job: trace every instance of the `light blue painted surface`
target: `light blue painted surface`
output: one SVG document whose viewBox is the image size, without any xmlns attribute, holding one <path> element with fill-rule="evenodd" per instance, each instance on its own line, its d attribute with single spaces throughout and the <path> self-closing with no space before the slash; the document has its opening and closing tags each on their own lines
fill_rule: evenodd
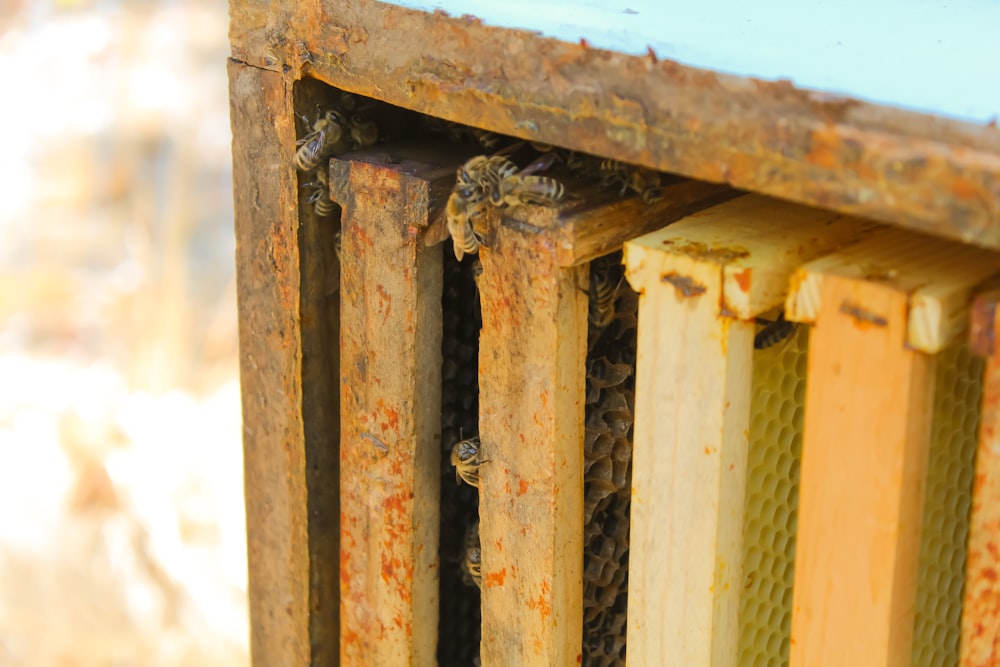
<svg viewBox="0 0 1000 667">
<path fill-rule="evenodd" d="M 534 0 L 408 0 L 392 4 L 428 11 L 440 9 L 455 17 L 470 13 L 489 25 L 538 31 L 545 36 L 575 43 L 584 37 L 593 47 L 644 55 L 651 46 L 658 57 L 697 67 L 768 80 L 789 79 L 797 86 L 978 123 L 1000 116 L 1000 0 L 954 0 L 946 3 L 923 0 L 707 0 Z"/>
</svg>

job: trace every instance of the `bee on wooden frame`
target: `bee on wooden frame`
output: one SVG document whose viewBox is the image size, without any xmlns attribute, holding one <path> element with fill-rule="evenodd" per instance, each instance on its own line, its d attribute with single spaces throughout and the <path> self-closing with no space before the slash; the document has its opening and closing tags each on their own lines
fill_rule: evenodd
<svg viewBox="0 0 1000 667">
<path fill-rule="evenodd" d="M 556 205 L 566 196 L 563 184 L 551 177 L 532 175 L 537 172 L 548 168 L 559 158 L 555 152 L 547 152 L 522 169 L 513 171 L 505 175 L 495 184 L 490 193 L 490 202 L 495 206 L 516 206 L 524 204 L 534 204 L 550 206 Z"/>
<path fill-rule="evenodd" d="M 316 215 L 320 217 L 328 217 L 334 214 L 337 205 L 331 200 L 327 173 L 325 169 L 319 168 L 316 172 L 316 181 L 308 182 L 302 185 L 308 188 L 312 187 L 312 192 L 306 199 L 307 203 L 312 204 Z"/>
<path fill-rule="evenodd" d="M 786 321 L 784 310 L 780 310 L 777 319 L 773 320 L 757 317 L 755 322 L 764 326 L 754 335 L 754 349 L 768 349 L 788 340 L 797 329 L 798 323 Z"/>
<path fill-rule="evenodd" d="M 456 481 L 463 480 L 470 485 L 479 488 L 479 468 L 483 462 L 480 457 L 480 447 L 481 443 L 479 436 L 458 441 L 452 448 L 450 458 L 451 464 L 456 468 Z"/>
<path fill-rule="evenodd" d="M 309 133 L 297 142 L 298 147 L 293 161 L 297 169 L 304 171 L 310 171 L 316 168 L 324 158 L 332 154 L 343 135 L 343 120 L 339 113 L 332 110 L 328 110 L 320 114 L 315 122 L 311 124 Z"/>
<path fill-rule="evenodd" d="M 589 307 L 588 320 L 592 326 L 602 329 L 608 326 L 615 316 L 614 304 L 624 278 L 623 276 L 614 282 L 609 264 L 605 261 L 599 263 L 596 261 L 591 264 L 589 291 Z"/>
<path fill-rule="evenodd" d="M 482 587 L 482 580 L 481 545 L 479 533 L 479 521 L 474 522 L 467 530 L 465 538 L 465 556 L 463 572 L 463 577 L 468 584 L 470 582 L 480 588 Z"/>
</svg>

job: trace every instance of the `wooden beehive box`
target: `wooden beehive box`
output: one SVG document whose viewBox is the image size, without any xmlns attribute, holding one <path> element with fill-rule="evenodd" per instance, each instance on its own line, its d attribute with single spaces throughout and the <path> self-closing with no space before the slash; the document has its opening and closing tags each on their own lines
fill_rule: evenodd
<svg viewBox="0 0 1000 667">
<path fill-rule="evenodd" d="M 777 665 L 1000 665 L 998 515 L 996 303 L 1000 296 L 1000 136 L 996 85 L 962 97 L 946 95 L 950 70 L 995 82 L 999 57 L 974 58 L 997 9 L 963 23 L 961 6 L 926 16 L 958 50 L 913 49 L 908 69 L 928 68 L 917 96 L 889 86 L 893 73 L 875 66 L 862 77 L 845 57 L 819 62 L 805 31 L 784 30 L 792 50 L 770 61 L 740 39 L 741 8 L 671 16 L 648 6 L 532 7 L 529 20 L 477 5 L 485 21 L 449 11 L 364 0 L 317 3 L 233 2 L 230 63 L 253 664 L 258 665 Z M 451 241 L 436 245 L 437 223 L 467 159 L 506 150 L 519 167 L 546 153 L 558 156 L 543 174 L 565 185 L 567 197 L 556 205 L 486 205 L 475 223 L 484 247 L 457 262 Z M 457 480 L 449 457 L 455 442 L 479 437 L 478 488 Z M 852 42 L 855 54 L 900 53 L 913 29 L 893 23 L 878 41 Z M 318 119 L 329 110 L 342 138 L 301 164 Z M 710 19 L 719 37 L 700 44 L 684 30 Z M 748 48 L 745 75 L 719 73 L 741 55 Z M 773 80 L 775 61 L 797 81 Z"/>
</svg>

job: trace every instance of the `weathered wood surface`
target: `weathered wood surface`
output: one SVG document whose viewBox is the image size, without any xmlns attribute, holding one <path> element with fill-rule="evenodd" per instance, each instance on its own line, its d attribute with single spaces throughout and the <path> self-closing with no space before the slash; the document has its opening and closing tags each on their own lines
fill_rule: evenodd
<svg viewBox="0 0 1000 667">
<path fill-rule="evenodd" d="M 581 657 L 582 630 L 583 476 L 584 369 L 587 328 L 586 268 L 558 268 L 547 238 L 502 226 L 491 249 L 480 253 L 484 271 L 479 281 L 484 322 L 480 340 L 480 432 L 483 462 L 480 473 L 480 532 L 483 578 L 481 655 L 484 667 L 578 664 Z"/>
<path fill-rule="evenodd" d="M 984 245 L 1000 248 L 1000 133 L 995 127 L 948 120 L 798 88 L 786 81 L 762 81 L 693 68 L 655 57 L 627 55 L 541 37 L 538 33 L 487 26 L 473 18 L 422 12 L 372 0 L 297 5 L 252 0 L 232 5 L 230 37 L 234 59 L 297 77 L 307 74 L 330 84 L 424 113 L 530 139 L 613 157 L 680 174 L 899 224 Z"/>
<path fill-rule="evenodd" d="M 485 231 L 491 243 L 479 253 L 485 269 L 480 281 L 483 322 L 480 344 L 480 429 L 483 463 L 480 473 L 482 563 L 483 567 L 483 662 L 485 666 L 575 664 L 582 658 L 583 473 L 583 433 L 588 316 L 588 273 L 585 262 L 654 227 L 671 222 L 681 215 L 736 195 L 726 188 L 685 182 L 666 190 L 664 201 L 652 206 L 603 200 L 581 207 L 570 204 L 557 210 L 537 207 L 511 209 L 501 225 L 494 214 Z M 613 234 L 593 221 L 602 219 L 616 226 Z"/>
<path fill-rule="evenodd" d="M 421 237 L 431 214 L 433 190 L 454 176 L 454 163 L 447 168 L 408 161 L 341 157 L 330 162 L 331 196 L 345 208 L 342 218 L 341 400 L 343 406 L 341 440 L 341 664 L 358 666 L 385 665 L 436 665 L 438 605 L 438 560 L 440 459 L 441 313 L 442 270 L 440 248 L 427 248 Z"/>
<path fill-rule="evenodd" d="M 891 285 L 830 273 L 822 281 L 818 315 L 811 331 L 797 538 L 790 664 L 794 667 L 830 664 L 881 667 L 910 665 L 917 576 L 933 389 L 932 357 L 904 348 L 908 293 Z"/>
<path fill-rule="evenodd" d="M 962 619 L 961 667 L 987 667 L 1000 663 L 1000 544 L 1000 349 L 995 344 L 995 333 L 1000 327 L 1000 291 L 992 291 L 979 296 L 973 305 L 972 326 L 972 346 L 975 351 L 987 357 L 981 418 L 969 537 L 969 546 Z"/>
<path fill-rule="evenodd" d="M 625 260 L 629 281 L 640 294 L 629 599 L 629 659 L 636 664 L 736 664 L 741 573 L 743 513 L 752 376 L 753 318 L 783 303 L 791 273 L 798 264 L 869 233 L 872 223 L 755 195 L 748 195 L 708 208 L 626 244 Z"/>
<path fill-rule="evenodd" d="M 861 280 L 876 281 L 891 285 L 908 294 L 906 342 L 911 348 L 930 353 L 938 352 L 963 336 L 969 326 L 969 306 L 974 288 L 1000 273 L 1000 253 L 894 229 L 881 229 L 863 241 L 799 268 L 793 278 L 795 289 L 790 293 L 786 307 L 787 318 L 794 321 L 811 322 L 818 316 L 820 296 L 825 275 L 831 272 Z"/>
<path fill-rule="evenodd" d="M 319 340 L 334 320 L 322 270 L 324 233 L 308 224 L 300 228 L 295 180 L 291 165 L 295 144 L 291 82 L 280 74 L 229 62 L 232 119 L 239 320 L 252 660 L 257 665 L 335 664 L 338 632 L 337 491 L 338 460 L 329 454 L 336 446 L 335 419 L 323 415 L 337 412 L 336 351 Z M 316 248 L 300 243 L 307 238 L 321 243 Z M 321 320 L 304 321 L 304 313 Z M 303 367 L 307 357 L 312 367 Z"/>
</svg>

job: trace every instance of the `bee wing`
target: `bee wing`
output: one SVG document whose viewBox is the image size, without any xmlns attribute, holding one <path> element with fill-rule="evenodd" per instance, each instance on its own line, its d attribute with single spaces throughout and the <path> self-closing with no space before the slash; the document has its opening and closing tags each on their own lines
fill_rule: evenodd
<svg viewBox="0 0 1000 667">
<path fill-rule="evenodd" d="M 429 247 L 434 246 L 448 239 L 450 235 L 447 223 L 447 217 L 446 210 L 443 206 L 437 215 L 436 215 L 424 234 L 424 239 L 425 245 Z"/>
<path fill-rule="evenodd" d="M 558 159 L 558 155 L 554 152 L 550 152 L 544 154 L 533 161 L 523 169 L 519 171 L 519 175 L 529 175 L 535 172 L 541 171 L 550 167 Z"/>
</svg>

